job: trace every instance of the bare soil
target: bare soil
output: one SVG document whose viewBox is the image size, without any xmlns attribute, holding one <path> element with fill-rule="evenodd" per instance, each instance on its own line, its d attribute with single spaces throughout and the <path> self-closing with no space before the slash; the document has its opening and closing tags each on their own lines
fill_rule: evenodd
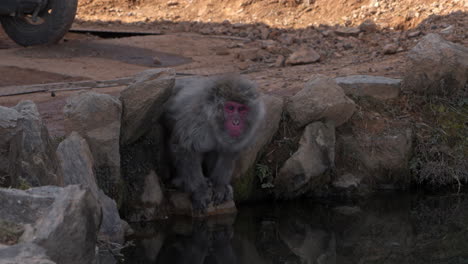
<svg viewBox="0 0 468 264">
<path fill-rule="evenodd" d="M 105 80 L 131 76 L 146 69 L 157 67 L 172 67 L 181 75 L 207 75 L 230 72 L 241 72 L 257 82 L 264 92 L 282 95 L 291 95 L 298 91 L 313 74 L 323 74 L 331 76 L 344 76 L 354 74 L 366 74 L 401 78 L 406 70 L 406 53 L 427 33 L 449 31 L 442 36 L 451 41 L 468 46 L 468 7 L 465 1 L 450 0 L 442 1 L 418 0 L 409 1 L 369 0 L 264 1 L 246 0 L 222 1 L 202 0 L 159 1 L 153 0 L 81 0 L 74 28 L 114 31 L 144 31 L 161 33 L 159 35 L 106 39 L 87 34 L 68 33 L 62 42 L 54 46 L 22 48 L 16 45 L 0 30 L 0 89 L 6 86 L 84 80 Z M 55 97 L 45 93 L 0 97 L 0 105 L 12 106 L 24 99 L 35 101 L 53 136 L 63 136 L 62 111 L 66 97 L 79 91 L 56 93 Z M 285 67 L 277 61 L 302 47 L 314 48 L 321 56 L 320 62 L 311 64 Z M 376 31 L 349 36 L 336 35 L 335 31 L 344 26 L 356 26 L 366 19 L 376 20 Z M 93 89 L 118 96 L 123 87 Z M 388 44 L 397 44 L 398 50 L 394 53 L 385 55 L 384 46 Z M 265 46 L 273 40 L 276 46 L 272 51 Z M 253 51 L 255 56 L 244 55 Z"/>
</svg>

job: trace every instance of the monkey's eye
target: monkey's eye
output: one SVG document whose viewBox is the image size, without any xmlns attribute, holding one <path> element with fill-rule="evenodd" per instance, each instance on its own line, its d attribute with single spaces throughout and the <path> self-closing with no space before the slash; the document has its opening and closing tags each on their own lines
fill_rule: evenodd
<svg viewBox="0 0 468 264">
<path fill-rule="evenodd" d="M 232 112 L 234 111 L 235 107 L 232 105 L 227 105 L 225 108 L 227 111 Z"/>
<path fill-rule="evenodd" d="M 242 113 L 242 112 L 246 112 L 247 111 L 247 107 L 245 106 L 240 106 L 238 109 L 238 111 Z"/>
</svg>

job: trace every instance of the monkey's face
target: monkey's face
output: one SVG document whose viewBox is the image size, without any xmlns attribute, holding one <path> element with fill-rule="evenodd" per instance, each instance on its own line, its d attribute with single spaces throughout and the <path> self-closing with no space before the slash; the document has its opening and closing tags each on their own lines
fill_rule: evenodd
<svg viewBox="0 0 468 264">
<path fill-rule="evenodd" d="M 224 103 L 224 128 L 230 137 L 234 138 L 238 138 L 242 135 L 246 128 L 247 124 L 246 120 L 250 110 L 248 106 L 232 101 L 228 101 Z"/>
</svg>

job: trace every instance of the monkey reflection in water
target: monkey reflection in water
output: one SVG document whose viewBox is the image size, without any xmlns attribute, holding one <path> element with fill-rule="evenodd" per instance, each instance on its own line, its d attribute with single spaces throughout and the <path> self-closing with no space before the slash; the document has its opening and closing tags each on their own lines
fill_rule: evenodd
<svg viewBox="0 0 468 264">
<path fill-rule="evenodd" d="M 231 245 L 231 239 L 233 235 L 232 226 L 228 225 L 224 226 L 208 227 L 204 221 L 195 226 L 190 234 L 182 234 L 172 235 L 167 238 L 166 239 L 158 255 L 156 263 L 190 264 L 232 264 L 237 263 L 234 252 Z"/>
<path fill-rule="evenodd" d="M 184 191 L 190 193 L 194 210 L 204 212 L 211 202 L 215 206 L 232 199 L 233 193 L 230 182 L 234 168 L 234 164 L 240 152 L 255 141 L 259 125 L 264 117 L 264 105 L 254 83 L 237 75 L 230 75 L 207 78 L 189 78 L 177 81 L 172 96 L 165 106 L 164 122 L 169 134 L 169 150 L 175 174 L 173 184 Z"/>
</svg>

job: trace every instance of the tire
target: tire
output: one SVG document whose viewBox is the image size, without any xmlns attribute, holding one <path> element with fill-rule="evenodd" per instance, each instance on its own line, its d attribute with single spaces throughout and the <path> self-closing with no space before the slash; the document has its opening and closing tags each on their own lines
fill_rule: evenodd
<svg viewBox="0 0 468 264">
<path fill-rule="evenodd" d="M 5 31 L 10 38 L 18 44 L 22 46 L 26 46 L 52 44 L 56 43 L 67 33 L 73 22 L 76 14 L 78 0 L 48 0 L 47 6 L 37 15 L 40 19 L 37 24 L 32 23 L 31 17 L 27 17 L 0 16 L 0 21 Z"/>
</svg>

